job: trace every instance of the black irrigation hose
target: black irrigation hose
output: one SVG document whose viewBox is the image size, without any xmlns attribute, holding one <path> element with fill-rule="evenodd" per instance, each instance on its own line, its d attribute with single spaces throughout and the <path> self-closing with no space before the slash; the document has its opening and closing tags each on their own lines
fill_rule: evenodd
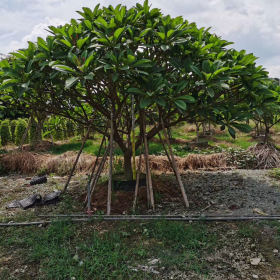
<svg viewBox="0 0 280 280">
<path fill-rule="evenodd" d="M 72 214 L 48 214 L 36 215 L 39 217 L 58 218 L 62 218 L 62 217 L 66 218 L 77 217 L 84 217 L 91 218 L 89 217 L 98 218 L 147 218 L 156 219 L 177 218 L 206 218 L 204 217 L 211 218 L 224 217 L 226 218 L 231 217 L 229 218 L 250 217 L 257 217 L 255 218 L 262 217 L 271 217 L 280 218 L 280 214 L 278 215 L 247 215 L 243 216 L 237 215 L 206 215 L 202 214 L 198 215 L 90 215 L 83 213 L 74 213 Z"/>
<path fill-rule="evenodd" d="M 78 217 L 71 215 L 40 215 L 45 217 L 62 218 L 70 218 L 70 219 L 66 221 L 73 222 L 91 222 L 95 220 L 104 221 L 148 221 L 157 220 L 176 221 L 191 222 L 189 221 L 212 222 L 219 222 L 240 221 L 263 220 L 280 220 L 280 215 L 264 216 L 187 216 L 175 216 L 143 215 L 144 216 L 138 215 L 133 216 L 117 215 L 107 215 L 79 216 L 85 218 L 71 218 L 72 217 Z M 51 223 L 55 221 L 46 220 L 48 221 L 23 222 L 19 223 L 0 223 L 0 227 L 23 226 L 42 225 L 46 225 Z"/>
</svg>

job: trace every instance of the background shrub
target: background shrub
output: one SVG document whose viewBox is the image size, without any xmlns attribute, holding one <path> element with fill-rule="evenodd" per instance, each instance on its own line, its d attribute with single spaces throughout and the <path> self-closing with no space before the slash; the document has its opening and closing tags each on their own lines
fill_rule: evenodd
<svg viewBox="0 0 280 280">
<path fill-rule="evenodd" d="M 6 145 L 12 140 L 11 135 L 10 126 L 10 122 L 7 118 L 6 120 L 2 121 L 0 128 L 1 142 L 4 147 Z"/>
<path fill-rule="evenodd" d="M 27 122 L 23 119 L 18 119 L 15 131 L 15 141 L 16 145 L 19 145 L 26 129 L 27 127 Z M 26 143 L 28 139 L 26 139 L 25 142 Z"/>
<path fill-rule="evenodd" d="M 17 123 L 17 120 L 12 120 L 10 123 L 11 138 L 11 140 L 14 144 L 15 142 L 15 131 Z"/>
</svg>

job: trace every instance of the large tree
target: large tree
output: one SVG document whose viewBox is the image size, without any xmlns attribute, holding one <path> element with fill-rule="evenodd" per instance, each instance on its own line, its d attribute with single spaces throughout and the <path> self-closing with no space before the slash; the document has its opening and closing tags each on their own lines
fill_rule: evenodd
<svg viewBox="0 0 280 280">
<path fill-rule="evenodd" d="M 170 127 L 182 121 L 193 120 L 198 114 L 229 129 L 230 135 L 235 136 L 234 128 L 247 129 L 248 127 L 240 122 L 249 117 L 254 106 L 257 93 L 267 75 L 263 68 L 255 64 L 256 57 L 243 51 L 237 51 L 229 47 L 230 43 L 211 33 L 206 28 L 198 28 L 195 23 L 190 23 L 181 17 L 174 18 L 162 14 L 160 10 L 149 6 L 146 0 L 143 5 L 139 4 L 129 9 L 122 5 L 101 8 L 98 4 L 94 9 L 84 8 L 79 13 L 81 18 L 59 27 L 49 26 L 50 35 L 45 40 L 38 38 L 37 43 L 29 43 L 29 47 L 11 54 L 13 59 L 1 63 L 2 87 L 10 98 L 12 103 L 24 103 L 34 110 L 60 115 L 91 126 L 97 131 L 108 136 L 109 121 L 113 112 L 114 140 L 123 152 L 127 177 L 132 177 L 131 158 L 133 149 L 132 130 L 132 111 L 134 111 L 136 126 L 149 120 L 150 125 L 147 132 L 148 141 L 165 127 Z M 141 144 L 144 131 L 141 124 L 140 134 L 136 135 L 135 147 L 138 148 Z"/>
</svg>

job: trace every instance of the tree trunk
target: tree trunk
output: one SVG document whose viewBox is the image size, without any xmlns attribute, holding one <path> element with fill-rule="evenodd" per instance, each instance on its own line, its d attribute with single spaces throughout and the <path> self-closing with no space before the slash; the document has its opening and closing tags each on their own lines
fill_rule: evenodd
<svg viewBox="0 0 280 280">
<path fill-rule="evenodd" d="M 128 148 L 124 153 L 124 170 L 125 176 L 127 180 L 132 180 L 133 176 L 132 165 L 131 161 L 132 155 L 132 150 L 131 152 Z"/>
<path fill-rule="evenodd" d="M 199 123 L 195 122 L 196 130 L 196 143 L 200 142 L 199 141 Z"/>
<path fill-rule="evenodd" d="M 266 125 L 265 127 L 265 131 L 264 142 L 266 145 L 269 141 L 269 126 Z"/>
</svg>

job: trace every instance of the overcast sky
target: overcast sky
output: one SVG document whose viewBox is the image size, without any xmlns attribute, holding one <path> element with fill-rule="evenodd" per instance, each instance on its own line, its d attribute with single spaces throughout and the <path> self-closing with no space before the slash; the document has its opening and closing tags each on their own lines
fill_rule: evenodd
<svg viewBox="0 0 280 280">
<path fill-rule="evenodd" d="M 150 0 L 150 4 L 154 7 L 161 8 L 164 13 L 174 16 L 180 15 L 191 22 L 196 22 L 199 27 L 212 27 L 212 31 L 223 38 L 227 40 L 235 42 L 234 47 L 239 50 L 244 49 L 255 54 L 259 58 L 258 63 L 263 65 L 270 73 L 271 77 L 280 77 L 280 0 Z M 133 6 L 137 2 L 142 2 L 142 0 L 135 1 L 133 0 L 76 0 L 0 0 L 0 53 L 6 54 L 21 47 L 25 47 L 28 40 L 35 41 L 38 36 L 46 37 L 46 27 L 50 25 L 59 25 L 68 22 L 72 18 L 76 18 L 79 16 L 74 12 L 84 6 L 93 8 L 98 2 L 105 6 L 111 4 L 115 6 L 119 3 L 129 6 Z"/>
</svg>

